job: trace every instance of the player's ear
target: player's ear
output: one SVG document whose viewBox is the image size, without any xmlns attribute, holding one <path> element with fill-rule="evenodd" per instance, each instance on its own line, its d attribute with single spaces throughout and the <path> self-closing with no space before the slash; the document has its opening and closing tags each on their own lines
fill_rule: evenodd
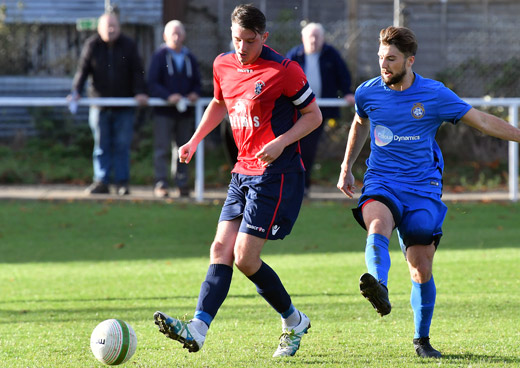
<svg viewBox="0 0 520 368">
<path fill-rule="evenodd" d="M 265 43 L 268 37 L 269 33 L 270 32 L 265 31 L 267 32 L 265 32 L 261 35 L 262 43 Z"/>
<path fill-rule="evenodd" d="M 413 65 L 415 60 L 415 56 L 413 55 L 411 56 L 409 56 L 407 62 L 409 67 L 413 67 L 411 66 Z"/>
</svg>

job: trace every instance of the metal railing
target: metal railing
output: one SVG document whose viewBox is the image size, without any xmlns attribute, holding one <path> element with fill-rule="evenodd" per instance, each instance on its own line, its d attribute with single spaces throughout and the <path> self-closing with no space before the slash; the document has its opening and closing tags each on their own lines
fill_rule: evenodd
<svg viewBox="0 0 520 368">
<path fill-rule="evenodd" d="M 473 106 L 499 106 L 508 107 L 510 124 L 518 128 L 520 98 L 464 98 L 465 101 Z M 69 107 L 69 102 L 66 98 L 52 97 L 47 98 L 43 97 L 0 97 L 0 106 L 33 106 L 58 106 Z M 509 142 L 508 162 L 509 172 L 509 200 L 516 202 L 518 199 L 518 142 Z M 202 141 L 197 150 L 195 156 L 196 161 L 195 178 L 195 197 L 196 201 L 200 202 L 204 200 L 204 145 Z M 136 101 L 132 98 L 83 98 L 78 101 L 78 106 L 88 106 L 92 105 L 101 106 L 136 106 Z M 209 104 L 212 99 L 207 97 L 202 97 L 194 104 L 195 108 L 195 126 L 197 126 L 203 116 L 204 108 Z M 342 99 L 327 98 L 317 100 L 319 106 L 323 107 L 346 106 L 346 102 Z M 149 98 L 148 106 L 163 106 L 167 105 L 165 101 L 159 98 Z"/>
<path fill-rule="evenodd" d="M 473 106 L 503 106 L 508 107 L 509 123 L 515 127 L 519 127 L 519 116 L 520 98 L 464 98 L 465 101 Z M 509 141 L 508 146 L 508 153 L 509 199 L 514 202 L 518 201 L 518 143 L 516 142 Z"/>
</svg>

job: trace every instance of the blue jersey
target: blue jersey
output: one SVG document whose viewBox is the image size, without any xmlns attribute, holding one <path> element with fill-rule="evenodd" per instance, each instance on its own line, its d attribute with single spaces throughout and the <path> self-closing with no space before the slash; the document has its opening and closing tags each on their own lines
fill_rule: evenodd
<svg viewBox="0 0 520 368">
<path fill-rule="evenodd" d="M 370 120 L 371 153 L 366 163 L 368 168 L 364 180 L 365 185 L 374 182 L 383 182 L 393 185 L 404 185 L 425 191 L 441 193 L 444 164 L 440 149 L 435 140 L 435 134 L 444 121 L 456 124 L 472 107 L 459 98 L 456 94 L 439 82 L 416 75 L 412 86 L 403 91 L 396 91 L 389 88 L 380 77 L 369 80 L 360 85 L 356 91 L 356 112 L 362 118 Z"/>
</svg>

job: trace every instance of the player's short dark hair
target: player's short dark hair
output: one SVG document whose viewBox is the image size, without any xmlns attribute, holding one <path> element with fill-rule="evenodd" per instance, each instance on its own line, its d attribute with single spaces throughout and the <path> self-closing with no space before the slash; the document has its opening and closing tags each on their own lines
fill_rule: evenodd
<svg viewBox="0 0 520 368">
<path fill-rule="evenodd" d="M 237 24 L 241 27 L 245 29 L 250 30 L 258 34 L 264 34 L 266 27 L 266 19 L 264 14 L 257 8 L 251 4 L 241 4 L 236 6 L 231 15 L 231 22 Z"/>
<path fill-rule="evenodd" d="M 413 31 L 408 28 L 404 27 L 398 27 L 390 26 L 386 28 L 381 30 L 379 40 L 380 44 L 387 45 L 395 45 L 397 49 L 407 57 L 410 56 L 415 55 L 418 47 L 417 40 Z"/>
</svg>

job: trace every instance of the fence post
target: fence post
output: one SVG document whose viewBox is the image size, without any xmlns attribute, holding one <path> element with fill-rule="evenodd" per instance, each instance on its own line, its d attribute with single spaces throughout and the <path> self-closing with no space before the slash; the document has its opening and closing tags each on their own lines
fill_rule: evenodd
<svg viewBox="0 0 520 368">
<path fill-rule="evenodd" d="M 65 107 L 69 105 L 69 101 L 65 98 L 61 97 L 4 97 L 0 96 L 0 106 L 6 106 L 10 107 L 21 106 L 61 106 Z M 510 122 L 514 127 L 518 127 L 519 123 L 519 118 L 520 98 L 494 98 L 490 99 L 476 98 L 465 98 L 464 100 L 470 104 L 476 106 L 508 106 Z M 509 142 L 509 152 L 508 156 L 509 174 L 509 199 L 514 202 L 518 201 L 519 147 L 517 142 Z M 195 198 L 198 203 L 204 201 L 204 141 L 201 141 L 195 155 L 196 163 L 195 192 Z M 95 105 L 104 106 L 136 106 L 136 101 L 132 98 L 83 98 L 78 101 L 78 105 L 85 106 Z M 204 107 L 210 103 L 211 98 L 202 97 L 195 104 L 195 126 L 197 127 L 202 119 Z M 340 106 L 347 105 L 343 99 L 334 99 L 318 99 L 317 102 L 321 107 Z M 159 98 L 149 98 L 149 106 L 167 106 L 166 102 Z"/>
<path fill-rule="evenodd" d="M 196 165 L 195 188 L 195 198 L 197 202 L 202 202 L 204 198 L 204 139 L 199 144 L 196 153 Z M 203 109 L 205 105 L 204 99 L 200 99 L 196 101 L 195 108 L 195 130 L 200 123 L 203 113 Z"/>
<path fill-rule="evenodd" d="M 509 197 L 511 201 L 516 202 L 518 199 L 518 143 L 516 142 L 510 141 L 508 146 L 509 150 Z M 518 127 L 518 112 L 519 104 L 513 104 L 509 106 L 509 112 L 510 122 L 514 127 Z"/>
</svg>

